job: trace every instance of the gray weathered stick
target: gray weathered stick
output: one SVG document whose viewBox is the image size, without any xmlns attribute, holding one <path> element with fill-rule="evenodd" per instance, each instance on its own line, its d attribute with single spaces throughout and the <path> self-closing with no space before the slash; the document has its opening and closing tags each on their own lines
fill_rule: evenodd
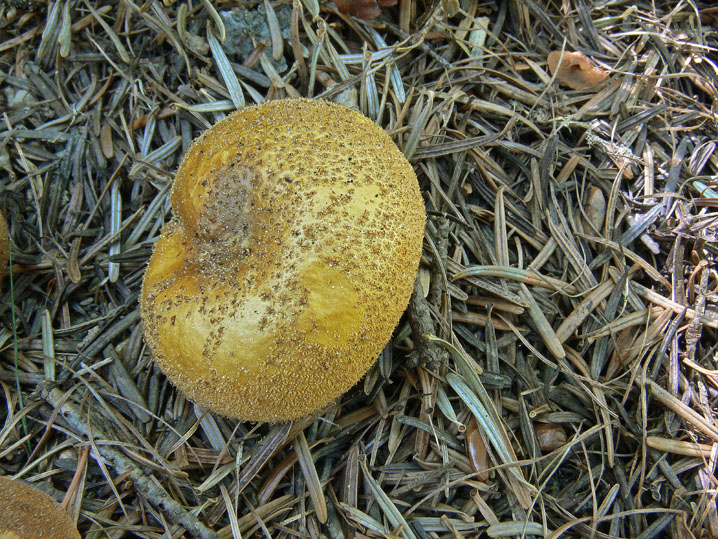
<svg viewBox="0 0 718 539">
<path fill-rule="evenodd" d="M 108 445 L 97 444 L 98 450 L 116 471 L 118 475 L 129 472 L 128 478 L 132 481 L 138 492 L 161 510 L 168 520 L 183 527 L 192 535 L 204 539 L 214 539 L 220 536 L 207 527 L 169 495 L 165 489 L 155 480 L 144 473 L 134 462 L 119 451 Z M 84 435 L 88 435 L 89 425 L 80 410 L 65 398 L 64 393 L 58 389 L 48 389 L 44 387 L 41 390 L 41 397 L 54 407 L 59 409 L 63 417 L 75 430 Z M 110 439 L 99 425 L 93 424 L 91 428 L 95 441 L 103 438 Z"/>
</svg>

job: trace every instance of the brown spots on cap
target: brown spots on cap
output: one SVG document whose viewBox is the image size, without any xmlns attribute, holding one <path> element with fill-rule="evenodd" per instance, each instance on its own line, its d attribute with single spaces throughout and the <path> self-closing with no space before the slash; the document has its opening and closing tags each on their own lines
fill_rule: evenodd
<svg viewBox="0 0 718 539">
<path fill-rule="evenodd" d="M 318 410 L 358 382 L 385 345 L 409 300 L 421 252 L 425 213 L 416 178 L 410 165 L 382 128 L 351 109 L 321 100 L 279 100 L 237 111 L 196 139 L 179 167 L 171 199 L 175 216 L 157 243 L 143 282 L 141 306 L 146 339 L 157 361 L 170 380 L 196 402 L 216 412 L 240 419 L 274 421 L 296 418 Z"/>
</svg>

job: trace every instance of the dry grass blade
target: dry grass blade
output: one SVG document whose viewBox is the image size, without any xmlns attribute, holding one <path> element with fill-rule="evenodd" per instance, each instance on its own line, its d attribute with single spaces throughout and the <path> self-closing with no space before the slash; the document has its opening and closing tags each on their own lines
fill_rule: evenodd
<svg viewBox="0 0 718 539">
<path fill-rule="evenodd" d="M 151 416 L 147 411 L 147 404 L 142 394 L 137 387 L 113 346 L 109 345 L 103 350 L 103 355 L 108 358 L 112 359 L 110 370 L 121 395 L 130 401 L 129 405 L 132 412 L 141 422 L 146 423 L 151 420 Z"/>
<path fill-rule="evenodd" d="M 257 528 L 257 519 L 263 519 L 265 522 L 278 517 L 288 512 L 291 508 L 294 497 L 290 495 L 285 495 L 260 506 L 255 509 L 239 517 L 237 521 L 239 529 L 241 533 L 248 534 Z M 227 538 L 232 536 L 222 532 L 226 530 L 222 530 L 219 535 Z"/>
<path fill-rule="evenodd" d="M 381 509 L 385 517 L 397 531 L 391 532 L 395 535 L 398 534 L 405 539 L 416 539 L 416 536 L 396 506 L 373 477 L 368 468 L 365 456 L 360 456 L 360 465 L 366 482 L 372 495 Z"/>
<path fill-rule="evenodd" d="M 460 312 L 453 312 L 451 317 L 452 323 L 453 321 L 482 326 L 486 326 L 490 319 L 485 315 L 479 313 L 471 312 L 462 313 Z M 509 331 L 511 327 L 500 320 L 493 320 L 494 328 L 504 331 Z"/>
<path fill-rule="evenodd" d="M 648 447 L 665 452 L 692 457 L 706 458 L 710 458 L 714 449 L 714 445 L 700 444 L 693 442 L 689 442 L 664 438 L 655 436 L 649 436 L 645 439 Z"/>
<path fill-rule="evenodd" d="M 582 336 L 590 343 L 591 343 L 602 337 L 616 334 L 625 329 L 639 325 L 643 325 L 657 318 L 665 311 L 659 308 L 650 308 L 628 314 L 613 321 L 605 325 L 600 329 Z"/>
<path fill-rule="evenodd" d="M 378 534 L 383 537 L 387 537 L 391 536 L 391 532 L 379 522 L 368 515 L 362 512 L 352 505 L 340 502 L 339 501 L 339 506 L 349 520 L 362 528 Z"/>
<path fill-rule="evenodd" d="M 310 14 L 311 14 L 313 19 L 316 20 L 319 14 L 319 5 L 317 0 L 301 0 Z"/>
<path fill-rule="evenodd" d="M 429 120 L 429 116 L 432 110 L 434 98 L 433 93 L 429 93 L 425 102 L 423 98 L 420 98 L 419 102 L 421 106 L 415 106 L 414 109 L 416 116 L 410 120 L 411 130 L 408 138 L 403 148 L 404 153 L 407 159 L 411 160 L 419 142 L 419 140 L 423 133 Z"/>
<path fill-rule="evenodd" d="M 566 353 L 559 338 L 528 288 L 521 282 L 522 297 L 526 300 L 529 305 L 528 312 L 534 323 L 540 336 L 549 350 L 556 359 L 562 359 L 566 357 Z"/>
<path fill-rule="evenodd" d="M 257 500 L 258 504 L 263 505 L 269 501 L 286 474 L 297 461 L 298 457 L 295 452 L 287 457 L 278 465 L 274 467 L 271 473 L 264 481 L 257 493 Z"/>
<path fill-rule="evenodd" d="M 576 289 L 571 285 L 552 277 L 541 275 L 534 271 L 517 268 L 502 266 L 472 266 L 456 273 L 452 277 L 452 281 L 458 280 L 470 276 L 481 276 L 502 278 L 559 291 L 571 295 L 576 294 Z"/>
<path fill-rule="evenodd" d="M 104 20 L 98 12 L 85 0 L 85 5 L 95 19 L 102 27 L 115 48 L 121 60 L 125 63 L 130 64 L 130 57 L 120 40 L 113 30 Z M 59 7 L 59 2 L 54 5 Z"/>
<path fill-rule="evenodd" d="M 321 523 L 326 523 L 328 516 L 326 502 L 320 480 L 315 467 L 313 458 L 304 433 L 300 431 L 294 442 L 294 449 L 305 479 L 306 485 L 317 517 Z"/>
<path fill-rule="evenodd" d="M 463 381 L 457 376 L 452 373 L 447 376 L 449 384 L 474 414 L 484 434 L 485 439 L 490 440 L 502 464 L 507 465 L 507 480 L 509 488 L 524 509 L 529 508 L 531 504 L 530 492 L 518 466 L 517 458 L 511 446 L 507 435 L 502 425 L 497 421 L 498 417 L 493 405 L 487 409 Z"/>
<path fill-rule="evenodd" d="M 555 332 L 557 339 L 561 342 L 565 342 L 593 311 L 602 302 L 609 296 L 615 287 L 615 283 L 609 280 L 606 280 L 589 293 L 576 307 L 572 313 L 565 318 Z"/>
<path fill-rule="evenodd" d="M 510 522 L 500 522 L 502 523 L 493 524 L 488 527 L 486 531 L 487 535 L 492 538 L 497 537 L 532 535 L 543 537 L 547 535 L 544 527 L 538 523 Z"/>
<path fill-rule="evenodd" d="M 509 252 L 506 225 L 506 220 L 504 200 L 504 195 L 505 187 L 501 186 L 497 193 L 494 209 L 494 240 L 496 251 L 495 255 L 498 266 L 509 266 Z"/>
<path fill-rule="evenodd" d="M 272 43 L 272 56 L 275 61 L 279 61 L 283 56 L 283 39 L 276 14 L 271 4 L 268 0 L 264 0 L 264 5 Z"/>
<path fill-rule="evenodd" d="M 548 211 L 546 213 L 546 221 L 553 237 L 573 268 L 579 282 L 581 282 L 584 290 L 589 290 L 598 285 L 593 274 L 589 269 L 584 258 L 573 241 L 567 227 L 563 225 L 563 216 L 557 213 L 552 214 Z M 553 221 L 556 217 L 558 222 Z"/>
<path fill-rule="evenodd" d="M 237 517 L 235 509 L 228 491 L 224 485 L 220 485 L 220 490 L 222 497 L 227 509 L 227 512 L 229 517 L 232 534 L 233 539 L 241 539 L 241 534 Z"/>
<path fill-rule="evenodd" d="M 49 311 L 45 309 L 42 320 L 42 334 L 44 362 L 44 366 L 45 378 L 51 381 L 55 381 L 55 364 L 56 358 L 55 354 L 54 337 L 51 318 Z"/>
<path fill-rule="evenodd" d="M 291 426 L 291 422 L 285 422 L 274 427 L 265 439 L 258 450 L 253 456 L 243 470 L 238 482 L 239 492 L 241 492 L 245 486 L 249 484 L 253 477 L 262 469 L 269 459 L 285 440 L 290 430 Z"/>
<path fill-rule="evenodd" d="M 645 380 L 644 384 L 650 391 L 651 396 L 655 398 L 663 405 L 672 410 L 686 421 L 694 426 L 715 442 L 718 442 L 718 426 L 709 421 L 669 393 L 654 382 L 650 380 Z"/>
<path fill-rule="evenodd" d="M 224 43 L 227 37 L 226 28 L 223 20 L 213 5 L 209 0 L 201 0 L 202 4 L 207 11 L 217 31 L 217 35 L 220 43 Z"/>
<path fill-rule="evenodd" d="M 685 318 L 698 320 L 706 326 L 714 329 L 718 329 L 718 313 L 711 317 L 697 313 L 694 309 L 688 308 L 666 297 L 661 295 L 638 283 L 632 283 L 631 285 L 638 295 L 650 302 L 658 306 L 671 310 L 677 314 L 684 313 Z"/>
<path fill-rule="evenodd" d="M 212 31 L 208 30 L 207 35 L 207 39 L 219 72 L 225 84 L 230 97 L 236 108 L 241 108 L 245 106 L 244 94 L 235 73 L 232 69 L 229 61 L 219 41 Z"/>
<path fill-rule="evenodd" d="M 512 492 L 523 508 L 528 508 L 531 504 L 530 496 L 532 488 L 525 480 L 518 466 L 518 462 L 510 441 L 494 404 L 480 380 L 476 369 L 462 351 L 448 343 L 435 337 L 429 337 L 433 340 L 437 340 L 449 350 L 460 369 L 464 379 L 453 373 L 447 374 L 447 380 L 453 389 L 471 410 L 483 432 L 485 440 L 489 440 L 493 446 L 501 463 L 507 466 L 507 476 Z"/>
</svg>

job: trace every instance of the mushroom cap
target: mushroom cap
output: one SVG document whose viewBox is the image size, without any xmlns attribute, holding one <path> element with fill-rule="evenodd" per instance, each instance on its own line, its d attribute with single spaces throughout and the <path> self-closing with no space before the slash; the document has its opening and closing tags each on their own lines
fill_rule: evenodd
<svg viewBox="0 0 718 539">
<path fill-rule="evenodd" d="M 9 232 L 7 223 L 1 212 L 0 215 L 0 280 L 8 273 L 9 253 L 10 248 L 9 239 Z"/>
<path fill-rule="evenodd" d="M 51 539 L 80 539 L 80 535 L 68 513 L 49 495 L 22 482 L 4 477 L 0 477 L 0 539 L 25 539 L 29 538 L 38 539 L 46 538 Z"/>
<path fill-rule="evenodd" d="M 161 233 L 145 274 L 141 297 L 141 310 L 146 341 L 165 375 L 192 400 L 210 410 L 229 417 L 258 421 L 280 421 L 306 416 L 343 394 L 365 374 L 389 339 L 411 296 L 421 253 L 425 220 L 424 205 L 413 169 L 385 131 L 357 111 L 323 100 L 287 99 L 260 104 L 234 112 L 195 140 L 180 164 L 171 195 L 174 216 Z"/>
</svg>

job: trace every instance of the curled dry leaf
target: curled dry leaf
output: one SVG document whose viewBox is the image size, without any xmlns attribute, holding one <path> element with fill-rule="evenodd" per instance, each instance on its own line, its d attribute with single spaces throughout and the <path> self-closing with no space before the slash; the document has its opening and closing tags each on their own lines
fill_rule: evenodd
<svg viewBox="0 0 718 539">
<path fill-rule="evenodd" d="M 565 444 L 568 439 L 564 430 L 560 425 L 553 423 L 539 423 L 534 427 L 541 451 L 546 452 L 552 451 L 559 448 Z"/>
<path fill-rule="evenodd" d="M 552 75 L 556 75 L 557 79 L 563 84 L 575 90 L 583 90 L 594 87 L 604 81 L 608 78 L 608 73 L 604 70 L 593 65 L 591 61 L 580 52 L 558 51 L 552 51 L 548 56 L 547 60 L 549 69 Z"/>
<path fill-rule="evenodd" d="M 340 12 L 354 16 L 363 19 L 367 20 L 375 18 L 381 14 L 381 6 L 391 6 L 396 4 L 397 0 L 366 0 L 335 0 L 335 4 Z"/>
<path fill-rule="evenodd" d="M 484 482 L 488 480 L 488 460 L 487 449 L 482 437 L 478 429 L 478 425 L 476 420 L 473 416 L 467 425 L 465 433 L 466 452 L 473 469 L 478 474 L 477 477 L 480 481 Z"/>
<path fill-rule="evenodd" d="M 600 231 L 602 230 L 606 215 L 606 202 L 604 194 L 600 188 L 592 186 L 589 190 L 584 203 L 584 209 L 590 223 L 595 231 Z M 589 231 L 593 230 L 589 227 L 585 227 Z"/>
</svg>

